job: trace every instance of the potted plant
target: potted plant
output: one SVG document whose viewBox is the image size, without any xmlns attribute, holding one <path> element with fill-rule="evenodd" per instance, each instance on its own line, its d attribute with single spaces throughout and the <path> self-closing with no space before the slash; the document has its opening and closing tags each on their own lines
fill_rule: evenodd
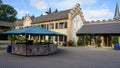
<svg viewBox="0 0 120 68">
<path fill-rule="evenodd" d="M 114 43 L 114 48 L 115 50 L 119 50 L 118 38 L 117 36 L 112 36 L 111 41 L 113 45 Z"/>
</svg>

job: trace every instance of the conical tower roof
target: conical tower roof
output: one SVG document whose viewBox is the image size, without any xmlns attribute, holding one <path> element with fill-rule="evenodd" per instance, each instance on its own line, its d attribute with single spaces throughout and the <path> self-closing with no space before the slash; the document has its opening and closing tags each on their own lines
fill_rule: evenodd
<svg viewBox="0 0 120 68">
<path fill-rule="evenodd" d="M 114 18 L 112 19 L 120 19 L 120 15 L 118 3 L 117 1 L 116 5 Z"/>
</svg>

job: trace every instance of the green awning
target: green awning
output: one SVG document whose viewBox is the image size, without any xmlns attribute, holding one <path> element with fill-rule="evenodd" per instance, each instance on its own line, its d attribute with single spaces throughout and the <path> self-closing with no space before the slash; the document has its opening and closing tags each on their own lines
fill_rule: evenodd
<svg viewBox="0 0 120 68">
<path fill-rule="evenodd" d="M 13 34 L 15 35 L 20 34 L 18 35 L 23 34 L 36 35 L 65 35 L 57 32 L 51 31 L 41 27 L 37 26 L 32 26 L 30 27 L 29 27 L 18 29 L 13 30 L 5 32 L 2 33 L 5 34 Z"/>
</svg>

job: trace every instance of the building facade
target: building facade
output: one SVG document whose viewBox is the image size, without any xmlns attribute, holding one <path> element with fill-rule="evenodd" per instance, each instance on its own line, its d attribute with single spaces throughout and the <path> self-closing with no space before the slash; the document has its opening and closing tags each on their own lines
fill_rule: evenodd
<svg viewBox="0 0 120 68">
<path fill-rule="evenodd" d="M 98 40 L 97 41 L 98 37 L 102 40 L 101 41 L 100 46 L 105 47 L 103 46 L 108 47 L 113 47 L 113 45 L 117 43 L 118 44 L 120 44 L 120 29 L 119 31 L 120 27 L 119 28 L 120 24 L 120 15 L 118 3 L 116 3 L 116 7 L 115 12 L 113 19 L 105 20 L 99 21 L 101 20 L 93 21 L 89 22 L 89 21 L 84 24 L 81 28 L 82 29 L 79 29 L 77 33 L 78 37 L 80 37 L 82 35 L 89 35 L 90 37 L 89 43 L 90 41 L 89 45 L 98 46 L 97 42 Z"/>
<path fill-rule="evenodd" d="M 45 14 L 37 17 L 31 18 L 29 14 L 27 13 L 24 20 L 16 21 L 15 24 L 15 29 L 24 28 L 24 27 L 33 26 L 40 26 L 46 29 L 51 30 L 55 32 L 58 32 L 63 34 L 66 36 L 53 36 L 52 38 L 54 42 L 66 42 L 71 40 L 75 42 L 76 44 L 74 45 L 76 45 L 78 40 L 81 35 L 83 36 L 84 35 L 90 35 L 90 40 L 88 41 L 90 41 L 89 45 L 96 45 L 96 39 L 97 35 L 98 37 L 99 35 L 102 40 L 101 43 L 101 46 L 105 46 L 109 47 L 109 46 L 111 47 L 112 46 L 110 41 L 111 39 L 110 35 L 119 37 L 119 44 L 120 42 L 120 32 L 119 28 L 120 24 L 120 15 L 118 3 L 116 5 L 115 14 L 113 19 L 105 20 L 101 21 L 97 20 L 98 21 L 94 21 L 88 22 L 90 21 L 85 21 L 82 11 L 80 7 L 80 4 L 77 3 L 72 9 L 60 11 L 51 13 L 52 12 L 48 12 Z M 38 38 L 40 39 L 47 39 L 43 36 L 42 36 L 40 37 Z"/>
<path fill-rule="evenodd" d="M 47 29 L 57 32 L 64 34 L 66 36 L 58 36 L 52 37 L 53 39 L 53 41 L 60 42 L 65 42 L 70 40 L 74 40 L 72 41 L 76 40 L 76 33 L 82 26 L 85 22 L 85 20 L 82 12 L 80 6 L 80 4 L 76 4 L 72 9 L 61 11 L 51 13 L 47 13 L 43 15 L 33 18 L 32 19 L 28 13 L 27 13 L 24 20 L 18 21 L 15 22 L 15 27 L 16 25 L 15 29 L 24 28 L 24 27 L 33 26 L 40 26 Z"/>
<path fill-rule="evenodd" d="M 0 40 L 7 40 L 8 35 L 7 37 L 7 35 L 4 35 L 1 33 L 9 30 L 14 29 L 14 23 L 12 22 L 8 22 L 0 21 Z"/>
</svg>

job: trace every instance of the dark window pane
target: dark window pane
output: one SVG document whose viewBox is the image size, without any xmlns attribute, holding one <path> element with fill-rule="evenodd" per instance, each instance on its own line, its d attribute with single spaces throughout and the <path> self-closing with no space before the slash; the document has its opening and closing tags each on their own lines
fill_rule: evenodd
<svg viewBox="0 0 120 68">
<path fill-rule="evenodd" d="M 55 36 L 55 41 L 57 41 L 57 36 Z"/>
<path fill-rule="evenodd" d="M 49 29 L 49 24 L 47 24 L 47 29 Z"/>
<path fill-rule="evenodd" d="M 59 41 L 63 41 L 63 36 L 59 36 Z"/>
<path fill-rule="evenodd" d="M 58 24 L 57 22 L 55 28 L 58 29 Z"/>
<path fill-rule="evenodd" d="M 65 22 L 65 28 L 67 28 L 67 22 Z"/>
<path fill-rule="evenodd" d="M 64 42 L 67 42 L 67 36 L 64 36 Z"/>
</svg>

